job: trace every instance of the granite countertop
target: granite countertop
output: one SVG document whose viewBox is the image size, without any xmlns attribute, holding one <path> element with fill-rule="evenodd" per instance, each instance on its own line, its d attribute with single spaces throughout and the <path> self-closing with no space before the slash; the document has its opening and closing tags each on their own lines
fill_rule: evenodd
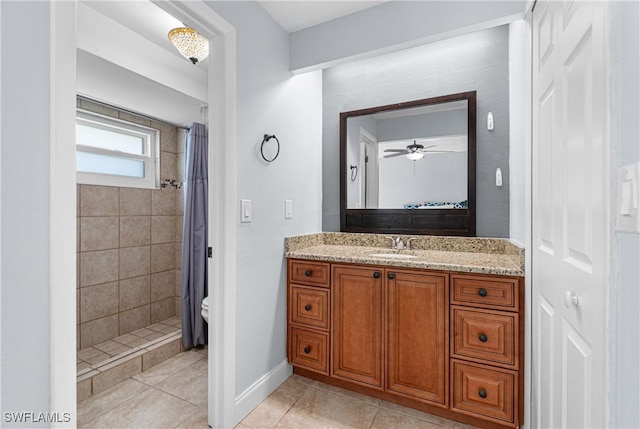
<svg viewBox="0 0 640 429">
<path fill-rule="evenodd" d="M 289 258 L 363 264 L 381 265 L 397 267 L 414 268 L 514 276 L 524 276 L 524 249 L 506 239 L 424 236 L 411 236 L 401 235 L 402 239 L 415 238 L 411 243 L 411 250 L 391 250 L 389 235 L 341 233 L 321 233 L 285 238 L 285 256 Z M 414 257 L 401 259 L 385 256 L 372 256 L 378 254 L 392 254 L 409 255 Z"/>
</svg>

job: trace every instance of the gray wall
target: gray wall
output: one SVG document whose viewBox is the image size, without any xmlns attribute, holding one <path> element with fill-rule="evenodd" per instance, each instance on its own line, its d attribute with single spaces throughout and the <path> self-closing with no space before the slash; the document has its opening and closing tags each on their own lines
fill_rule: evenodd
<svg viewBox="0 0 640 429">
<path fill-rule="evenodd" d="M 477 235 L 487 237 L 509 237 L 509 231 L 509 66 L 509 26 L 502 26 L 370 59 L 357 61 L 323 71 L 323 231 L 339 231 L 339 112 L 369 107 L 468 91 L 477 90 Z M 493 132 L 486 129 L 486 117 L 488 112 L 493 112 L 495 124 Z M 503 187 L 495 187 L 495 169 L 502 168 Z"/>
<path fill-rule="evenodd" d="M 431 1 L 390 1 L 369 9 L 295 32 L 290 35 L 291 45 L 291 70 L 299 71 L 344 63 L 346 59 L 364 58 L 422 45 L 422 44 L 466 33 L 480 28 L 482 23 L 489 23 L 493 26 L 505 24 L 524 16 L 526 0 L 478 1 Z"/>
<path fill-rule="evenodd" d="M 284 236 L 318 232 L 321 227 L 321 95 L 322 75 L 318 72 L 293 77 L 289 70 L 289 36 L 267 13 L 258 3 L 242 1 L 221 2 L 215 1 L 207 4 L 235 27 L 237 39 L 237 173 L 237 198 L 252 200 L 253 223 L 237 223 L 236 345 L 236 397 L 286 359 L 286 271 L 284 257 Z M 265 133 L 277 135 L 281 148 L 279 157 L 270 165 L 260 158 L 259 147 Z M 284 219 L 285 198 L 293 200 L 293 219 Z"/>
<path fill-rule="evenodd" d="M 55 250 L 50 248 L 50 163 L 52 154 L 50 149 L 51 117 L 50 104 L 51 100 L 49 51 L 51 14 L 49 4 L 42 2 L 1 2 L 1 11 L 1 114 L 1 158 L 0 175 L 2 208 L 1 217 L 1 331 L 1 375 L 0 395 L 2 412 L 45 411 L 51 410 L 51 371 L 50 255 Z M 15 34 L 20 33 L 22 25 L 27 20 L 32 28 L 24 42 L 29 46 L 30 54 L 25 56 L 21 44 L 15 44 Z M 49 427 L 48 423 L 22 425 L 6 423 L 2 414 L 2 427 Z"/>
<path fill-rule="evenodd" d="M 612 328 L 609 340 L 611 357 L 611 427 L 622 428 L 640 428 L 640 389 L 638 383 L 640 376 L 640 314 L 638 310 L 640 303 L 640 266 L 640 234 L 616 231 L 612 245 L 613 258 L 612 267 L 611 305 L 610 309 Z M 636 2 L 612 2 L 611 62 L 612 66 L 612 157 L 611 210 L 614 223 L 616 218 L 618 190 L 614 179 L 617 175 L 616 168 L 640 162 L 640 126 L 638 120 L 640 116 L 640 83 L 637 76 L 640 65 L 640 5 Z"/>
</svg>

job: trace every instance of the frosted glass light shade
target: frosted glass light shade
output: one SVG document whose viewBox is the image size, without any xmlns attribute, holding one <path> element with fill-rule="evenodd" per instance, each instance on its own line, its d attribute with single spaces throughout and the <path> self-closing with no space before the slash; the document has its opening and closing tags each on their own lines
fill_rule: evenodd
<svg viewBox="0 0 640 429">
<path fill-rule="evenodd" d="M 206 58 L 209 53 L 209 43 L 207 39 L 191 28 L 187 27 L 179 27 L 171 30 L 168 34 L 168 38 L 171 42 L 184 57 L 192 61 L 193 65 Z"/>
<path fill-rule="evenodd" d="M 406 155 L 409 160 L 411 160 L 415 161 L 423 158 L 424 157 L 424 153 L 420 152 L 411 152 Z"/>
</svg>

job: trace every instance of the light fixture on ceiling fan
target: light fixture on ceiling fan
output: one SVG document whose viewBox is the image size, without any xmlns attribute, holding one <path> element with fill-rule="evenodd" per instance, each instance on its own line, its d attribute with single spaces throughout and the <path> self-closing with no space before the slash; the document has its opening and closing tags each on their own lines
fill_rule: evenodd
<svg viewBox="0 0 640 429">
<path fill-rule="evenodd" d="M 183 56 L 188 59 L 194 64 L 206 58 L 209 53 L 209 44 L 208 40 L 193 29 L 189 27 L 178 27 L 169 31 L 168 38 L 180 53 Z"/>
<path fill-rule="evenodd" d="M 406 156 L 408 160 L 416 161 L 424 158 L 426 153 L 439 153 L 454 152 L 450 151 L 434 150 L 432 151 L 427 149 L 437 146 L 436 144 L 425 147 L 414 140 L 414 143 L 409 145 L 403 149 L 387 149 L 383 152 L 390 152 L 391 154 L 383 156 L 386 158 L 391 158 L 401 156 Z"/>
</svg>

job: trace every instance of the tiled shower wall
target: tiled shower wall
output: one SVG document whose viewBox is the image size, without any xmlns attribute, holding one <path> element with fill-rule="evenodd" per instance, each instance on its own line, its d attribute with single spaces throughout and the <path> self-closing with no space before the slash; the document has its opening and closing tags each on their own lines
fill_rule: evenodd
<svg viewBox="0 0 640 429">
<path fill-rule="evenodd" d="M 106 186 L 78 185 L 77 204 L 78 225 L 77 242 L 78 255 L 77 296 L 78 348 L 86 348 L 180 314 L 179 302 L 183 211 L 183 189 L 168 187 L 155 190 Z M 160 130 L 160 178 L 183 181 L 185 136 L 184 130 L 177 127 L 79 98 L 77 107 Z"/>
</svg>

